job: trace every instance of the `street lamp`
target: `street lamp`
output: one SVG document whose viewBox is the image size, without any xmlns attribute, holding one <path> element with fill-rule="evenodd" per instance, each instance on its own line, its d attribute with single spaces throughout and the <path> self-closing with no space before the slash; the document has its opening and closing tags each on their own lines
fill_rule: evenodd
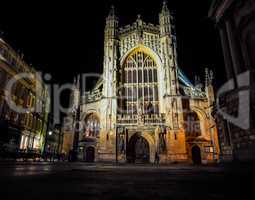
<svg viewBox="0 0 255 200">
<path fill-rule="evenodd" d="M 54 133 L 51 131 L 48 132 L 49 136 L 50 136 Z"/>
</svg>

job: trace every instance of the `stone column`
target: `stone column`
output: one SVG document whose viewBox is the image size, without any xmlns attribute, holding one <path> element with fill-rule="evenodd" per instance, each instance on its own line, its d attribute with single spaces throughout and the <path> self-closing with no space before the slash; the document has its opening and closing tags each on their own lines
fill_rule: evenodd
<svg viewBox="0 0 255 200">
<path fill-rule="evenodd" d="M 238 48 L 238 44 L 235 37 L 235 33 L 233 29 L 233 25 L 232 21 L 228 20 L 224 23 L 226 23 L 226 27 L 229 43 L 230 50 L 232 58 L 234 70 L 235 74 L 238 75 L 241 71 L 241 53 L 240 53 Z"/>
<path fill-rule="evenodd" d="M 229 80 L 235 77 L 235 75 L 233 67 L 232 60 L 229 48 L 229 46 L 227 38 L 227 34 L 225 28 L 225 26 L 223 26 L 219 28 L 219 31 L 222 45 L 224 58 L 226 71 L 227 72 L 227 76 L 228 80 Z"/>
<path fill-rule="evenodd" d="M 159 139 L 160 129 L 158 126 L 155 131 L 155 146 L 156 152 L 160 153 L 159 152 Z"/>
</svg>

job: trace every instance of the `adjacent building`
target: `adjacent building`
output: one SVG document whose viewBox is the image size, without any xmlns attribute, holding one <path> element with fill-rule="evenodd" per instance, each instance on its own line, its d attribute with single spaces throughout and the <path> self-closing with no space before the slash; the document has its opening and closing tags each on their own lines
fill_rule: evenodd
<svg viewBox="0 0 255 200">
<path fill-rule="evenodd" d="M 211 8 L 209 12 L 209 15 L 215 22 L 220 34 L 225 62 L 225 66 L 228 82 L 221 88 L 219 96 L 219 103 L 217 109 L 217 116 L 219 127 L 219 134 L 222 157 L 222 161 L 230 161 L 234 160 L 239 161 L 255 161 L 255 132 L 254 127 L 255 111 L 254 107 L 255 89 L 254 73 L 255 65 L 255 2 L 252 0 L 214 0 Z"/>
<path fill-rule="evenodd" d="M 44 153 L 49 154 L 56 155 L 56 156 L 61 154 L 62 153 L 63 139 L 62 125 L 60 124 L 56 124 L 52 113 L 50 113 L 48 119 L 48 124 L 47 133 L 45 136 L 45 140 Z"/>
<path fill-rule="evenodd" d="M 77 116 L 83 127 L 80 132 L 78 139 L 79 159 L 87 161 L 143 162 L 154 162 L 158 154 L 161 163 L 187 162 L 201 163 L 209 163 L 216 162 L 219 157 L 219 151 L 217 129 L 214 119 L 211 114 L 214 104 L 214 92 L 212 84 L 212 73 L 206 69 L 204 86 L 192 84 L 182 71 L 177 60 L 177 48 L 174 21 L 165 1 L 160 12 L 158 25 L 144 22 L 140 14 L 132 24 L 119 28 L 119 21 L 113 6 L 106 19 L 104 49 L 103 74 L 91 92 L 81 92 L 79 84 L 82 79 L 76 79 L 74 91 L 71 96 L 72 112 L 66 120 L 76 122 Z M 75 122 L 65 130 L 63 152 L 68 153 L 74 147 L 77 138 L 73 139 Z"/>
<path fill-rule="evenodd" d="M 0 38 L 0 141 L 1 147 L 8 151 L 12 149 L 16 151 L 17 149 L 30 150 L 35 150 L 39 151 L 43 149 L 45 135 L 46 133 L 49 108 L 50 102 L 50 97 L 46 85 L 42 82 L 41 78 L 33 68 L 26 64 L 22 56 L 15 52 L 4 40 Z M 17 110 L 10 108 L 9 103 L 12 102 L 19 108 L 26 109 L 26 112 L 20 112 Z M 16 80 L 10 90 L 6 88 L 10 80 Z M 26 75 L 22 78 L 19 78 L 20 75 Z M 9 95 L 10 99 L 6 99 L 7 95 Z"/>
</svg>

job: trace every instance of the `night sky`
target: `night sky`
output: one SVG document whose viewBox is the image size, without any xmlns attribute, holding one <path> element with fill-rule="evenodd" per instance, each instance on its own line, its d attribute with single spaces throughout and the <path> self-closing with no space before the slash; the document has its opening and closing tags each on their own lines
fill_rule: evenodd
<svg viewBox="0 0 255 200">
<path fill-rule="evenodd" d="M 26 62 L 33 65 L 36 69 L 44 72 L 51 73 L 54 78 L 54 82 L 61 83 L 72 82 L 74 75 L 83 72 L 102 72 L 103 66 L 103 50 L 104 28 L 105 18 L 109 11 L 110 6 L 114 4 L 119 17 L 121 26 L 131 23 L 137 18 L 137 14 L 141 14 L 144 21 L 158 24 L 158 16 L 162 4 L 162 0 L 119 0 L 67 1 L 61 1 L 61 3 L 52 3 L 53 1 L 38 0 L 27 3 L 23 2 L 9 2 L 1 5 L 0 22 L 0 31 L 4 32 L 3 38 L 15 49 L 22 51 Z M 178 44 L 178 55 L 179 65 L 188 77 L 193 81 L 195 75 L 200 75 L 204 80 L 204 68 L 209 67 L 215 71 L 215 84 L 219 87 L 224 81 L 225 74 L 222 53 L 219 36 L 214 24 L 207 16 L 211 1 L 209 0 L 198 0 L 194 1 L 180 0 L 168 0 L 169 9 L 175 14 Z"/>
</svg>

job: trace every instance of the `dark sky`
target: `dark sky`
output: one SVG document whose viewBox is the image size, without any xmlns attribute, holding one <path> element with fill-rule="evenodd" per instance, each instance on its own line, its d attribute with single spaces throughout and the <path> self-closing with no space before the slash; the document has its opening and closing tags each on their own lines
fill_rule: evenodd
<svg viewBox="0 0 255 200">
<path fill-rule="evenodd" d="M 0 30 L 4 32 L 4 39 L 13 46 L 15 50 L 21 50 L 24 54 L 26 63 L 32 63 L 35 68 L 52 74 L 55 82 L 63 83 L 72 81 L 74 75 L 81 72 L 102 72 L 104 26 L 105 18 L 109 11 L 110 6 L 114 4 L 120 19 L 120 24 L 125 25 L 134 21 L 139 13 L 146 22 L 158 23 L 158 14 L 161 8 L 162 0 L 120 0 L 66 1 L 53 1 L 38 0 L 25 3 L 21 3 L 9 1 L 1 6 L 0 19 Z M 225 73 L 219 37 L 212 21 L 208 19 L 207 15 L 211 2 L 210 0 L 198 0 L 194 1 L 180 0 L 169 0 L 168 6 L 175 14 L 177 30 L 179 65 L 192 81 L 195 74 L 201 75 L 204 79 L 204 67 L 211 67 L 215 72 L 215 76 L 217 85 L 223 82 L 224 73 Z"/>
</svg>

